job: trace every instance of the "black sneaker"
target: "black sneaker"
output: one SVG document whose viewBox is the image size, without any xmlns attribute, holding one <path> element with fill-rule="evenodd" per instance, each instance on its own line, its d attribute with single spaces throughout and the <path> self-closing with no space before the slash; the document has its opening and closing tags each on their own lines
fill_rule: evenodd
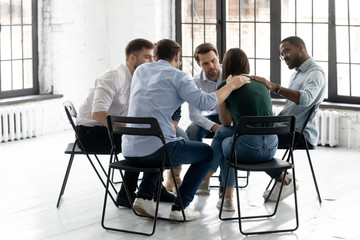
<svg viewBox="0 0 360 240">
<path fill-rule="evenodd" d="M 163 186 L 161 187 L 160 196 L 160 202 L 169 202 L 173 203 L 174 199 L 175 201 L 176 196 L 173 194 L 167 191 L 165 187 Z M 155 198 L 156 199 L 157 199 L 156 195 Z"/>
<path fill-rule="evenodd" d="M 122 206 L 120 207 L 132 208 L 133 203 L 135 199 L 136 195 L 135 193 L 131 195 L 131 204 L 129 201 L 126 195 L 125 196 L 121 196 L 120 193 L 119 195 L 120 191 L 117 195 L 116 199 L 116 203 L 117 207 Z"/>
</svg>

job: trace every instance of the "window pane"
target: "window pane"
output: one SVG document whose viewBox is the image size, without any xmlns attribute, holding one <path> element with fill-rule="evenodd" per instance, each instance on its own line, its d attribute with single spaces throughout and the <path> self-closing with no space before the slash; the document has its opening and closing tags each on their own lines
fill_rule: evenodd
<svg viewBox="0 0 360 240">
<path fill-rule="evenodd" d="M 0 16 L 1 24 L 4 25 L 9 25 L 10 23 L 10 0 L 0 0 Z"/>
<path fill-rule="evenodd" d="M 204 14 L 204 1 L 202 0 L 194 0 L 193 3 L 194 8 L 193 11 L 193 19 L 194 23 L 201 23 L 205 21 Z"/>
<path fill-rule="evenodd" d="M 12 13 L 11 11 L 12 24 L 21 24 L 22 22 L 22 11 L 21 0 L 11 0 L 12 5 L 11 9 Z"/>
<path fill-rule="evenodd" d="M 15 59 L 21 59 L 22 57 L 22 37 L 21 26 L 13 26 L 12 29 L 12 58 Z"/>
<path fill-rule="evenodd" d="M 255 75 L 255 60 L 253 58 L 249 58 L 250 71 L 250 75 Z M 247 55 L 248 57 L 248 54 L 245 50 L 245 52 Z"/>
<path fill-rule="evenodd" d="M 30 26 L 24 26 L 23 29 L 23 42 L 24 54 L 24 58 L 32 58 L 32 27 Z"/>
<path fill-rule="evenodd" d="M 31 24 L 32 22 L 32 1 L 30 0 L 24 0 L 23 3 L 23 24 Z"/>
<path fill-rule="evenodd" d="M 343 95 L 347 96 L 350 94 L 349 73 L 349 65 L 347 64 L 337 64 L 337 74 L 338 78 L 337 83 L 338 91 L 338 95 Z"/>
<path fill-rule="evenodd" d="M 254 21 L 254 0 L 240 0 L 240 15 L 241 21 Z"/>
<path fill-rule="evenodd" d="M 255 58 L 255 54 L 254 37 L 254 24 L 250 23 L 244 23 L 242 24 L 241 25 L 241 43 L 240 48 L 244 50 L 249 58 Z"/>
<path fill-rule="evenodd" d="M 312 20 L 312 0 L 302 0 L 300 1 L 295 1 L 297 2 L 296 11 L 297 15 L 297 19 L 295 19 L 299 22 L 311 22 Z"/>
<path fill-rule="evenodd" d="M 281 3 L 281 21 L 284 22 L 295 22 L 295 1 L 291 0 L 282 0 Z"/>
<path fill-rule="evenodd" d="M 24 60 L 24 88 L 32 88 L 33 86 L 33 74 L 32 67 L 33 69 L 32 61 L 33 60 Z"/>
<path fill-rule="evenodd" d="M 328 22 L 329 10 L 328 3 L 330 1 L 326 0 L 315 0 L 317 1 L 313 1 L 314 6 L 313 9 L 313 18 L 315 22 Z"/>
<path fill-rule="evenodd" d="M 313 33 L 312 28 L 312 24 L 297 24 L 297 36 L 299 36 L 305 43 L 307 50 L 310 55 L 313 55 L 312 48 L 312 42 L 313 38 L 312 33 Z"/>
<path fill-rule="evenodd" d="M 314 24 L 313 27 L 314 27 L 314 31 L 313 44 L 314 44 L 313 49 L 313 57 L 317 60 L 328 61 L 328 25 L 322 24 Z"/>
<path fill-rule="evenodd" d="M 341 0 L 335 0 L 335 21 L 337 25 L 339 25 L 348 24 L 348 8 L 347 1 Z"/>
<path fill-rule="evenodd" d="M 5 62 L 1 62 L 1 90 L 3 91 L 7 91 L 12 90 L 11 81 L 11 62 L 9 61 L 3 61 Z"/>
<path fill-rule="evenodd" d="M 360 63 L 360 27 L 350 27 L 350 33 L 351 41 L 350 45 L 351 51 L 351 62 L 354 63 Z"/>
<path fill-rule="evenodd" d="M 289 24 L 285 23 L 281 25 L 281 39 L 283 39 L 290 36 L 295 36 L 295 24 Z"/>
<path fill-rule="evenodd" d="M 191 23 L 192 21 L 192 0 L 183 0 L 182 3 L 182 22 L 185 23 Z"/>
<path fill-rule="evenodd" d="M 205 42 L 209 42 L 215 45 L 216 47 L 217 45 L 217 40 L 216 25 L 211 25 L 207 24 L 205 27 Z"/>
<path fill-rule="evenodd" d="M 1 29 L 0 39 L 1 49 L 1 53 L 0 51 L 1 56 L 1 60 L 11 59 L 11 40 L 10 27 L 6 27 L 2 26 Z"/>
<path fill-rule="evenodd" d="M 193 38 L 194 49 L 194 51 L 196 47 L 205 41 L 204 30 L 204 25 L 200 24 L 196 24 L 195 26 L 194 24 L 194 40 Z"/>
<path fill-rule="evenodd" d="M 360 65 L 358 65 L 352 64 L 351 67 L 351 96 L 353 96 L 360 97 L 360 83 L 359 79 L 360 73 Z"/>
<path fill-rule="evenodd" d="M 206 20 L 207 23 L 216 23 L 216 0 L 204 0 L 205 4 L 205 8 Z"/>
<path fill-rule="evenodd" d="M 270 58 L 270 24 L 265 23 L 263 24 L 256 24 L 256 32 L 257 30 L 256 37 L 256 57 L 259 58 Z"/>
<path fill-rule="evenodd" d="M 256 62 L 256 69 L 255 69 L 250 70 L 256 74 L 254 75 L 257 75 L 265 77 L 266 79 L 270 79 L 270 60 L 261 60 L 257 59 Z"/>
<path fill-rule="evenodd" d="M 192 64 L 193 58 L 191 57 L 182 57 L 182 70 L 190 76 L 192 76 L 192 74 L 193 62 Z"/>
<path fill-rule="evenodd" d="M 182 55 L 187 56 L 192 56 L 194 48 L 193 50 L 192 46 L 192 37 L 193 39 L 192 32 L 192 25 L 188 24 L 183 24 L 182 27 Z"/>
<path fill-rule="evenodd" d="M 226 45 L 227 49 L 233 48 L 235 47 L 239 47 L 239 24 L 237 23 L 229 23 L 225 26 L 227 26 L 226 33 Z"/>
<path fill-rule="evenodd" d="M 266 0 L 257 0 L 256 3 L 256 21 L 259 21 L 270 22 L 270 1 Z"/>
<path fill-rule="evenodd" d="M 228 21 L 239 21 L 239 0 L 228 0 L 226 6 L 226 10 L 227 14 L 226 19 Z"/>
<path fill-rule="evenodd" d="M 294 75 L 295 70 L 290 70 L 286 64 L 285 61 L 281 61 L 281 85 L 285 87 L 288 87 L 289 85 L 290 79 L 292 75 L 293 73 Z"/>
<path fill-rule="evenodd" d="M 349 62 L 349 45 L 348 32 L 348 28 L 346 27 L 336 27 L 336 40 L 337 58 L 337 62 Z"/>
<path fill-rule="evenodd" d="M 13 72 L 12 70 L 13 78 L 13 89 L 15 90 L 19 89 L 23 89 L 23 75 L 22 60 L 17 60 L 12 62 L 13 66 Z"/>
<path fill-rule="evenodd" d="M 359 25 L 360 23 L 359 11 L 360 7 L 360 1 L 358 0 L 349 0 L 349 4 L 350 18 L 350 24 L 353 25 Z"/>
</svg>

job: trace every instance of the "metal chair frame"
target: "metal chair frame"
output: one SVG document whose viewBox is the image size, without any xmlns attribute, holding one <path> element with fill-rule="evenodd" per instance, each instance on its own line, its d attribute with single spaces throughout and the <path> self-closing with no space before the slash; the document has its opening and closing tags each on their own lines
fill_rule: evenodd
<svg viewBox="0 0 360 240">
<path fill-rule="evenodd" d="M 295 173 L 293 153 L 293 147 L 296 116 L 256 116 L 252 117 L 242 117 L 239 121 L 234 135 L 231 153 L 231 158 L 226 160 L 229 166 L 226 176 L 226 186 L 229 178 L 230 167 L 235 169 L 235 175 L 237 178 L 237 170 L 248 171 L 281 170 L 285 175 L 287 170 L 291 169 L 294 179 L 295 177 Z M 247 163 L 239 163 L 238 160 L 242 156 L 237 156 L 235 147 L 238 137 L 245 134 L 256 135 L 290 134 L 292 135 L 292 140 L 290 144 L 288 156 L 286 161 L 274 157 L 271 161 L 260 163 L 249 164 Z M 274 209 L 272 213 L 252 216 L 241 216 L 241 208 L 238 183 L 236 181 L 236 188 L 238 217 L 223 217 L 222 214 L 225 195 L 223 195 L 219 214 L 219 218 L 222 220 L 238 220 L 240 232 L 245 235 L 274 233 L 283 232 L 294 231 L 299 227 L 298 211 L 296 187 L 295 181 L 292 181 L 294 192 L 294 202 L 295 210 L 294 208 L 296 224 L 293 228 L 269 230 L 267 231 L 244 231 L 242 224 L 243 220 L 253 219 L 257 220 L 265 218 L 270 218 L 276 215 L 285 178 L 282 178 L 280 191 Z M 264 126 L 260 127 L 255 125 L 257 123 L 261 123 L 270 124 L 270 126 Z M 271 125 L 274 123 L 288 123 L 285 125 L 277 126 Z M 271 192 L 269 194 L 270 197 Z"/>
<path fill-rule="evenodd" d="M 104 153 L 85 151 L 80 139 L 78 131 L 72 118 L 77 118 L 77 113 L 73 104 L 70 100 L 63 103 L 68 120 L 74 130 L 75 136 L 75 140 L 73 143 L 69 143 L 65 151 L 65 154 L 70 154 L 70 157 L 65 175 L 63 181 L 62 185 L 56 206 L 59 209 L 61 198 L 64 193 L 70 172 L 73 162 L 75 155 L 85 155 L 103 186 L 106 187 L 105 182 L 102 178 L 99 172 L 90 156 L 90 155 L 94 155 L 96 161 L 102 172 L 106 176 L 106 172 L 104 168 L 97 155 L 111 155 L 108 153 Z M 110 194 L 112 200 L 115 204 L 116 202 L 113 196 Z M 111 184 L 114 191 L 116 192 L 115 187 Z"/>
<path fill-rule="evenodd" d="M 176 183 L 172 164 L 170 160 L 166 145 L 165 139 L 157 120 L 151 117 L 129 117 L 113 116 L 107 115 L 108 132 L 112 146 L 112 155 L 113 159 L 110 159 L 110 162 L 108 170 L 108 176 L 106 186 L 101 224 L 104 229 L 141 235 L 150 236 L 154 234 L 156 227 L 157 219 L 161 219 L 170 221 L 175 221 L 166 218 L 158 218 L 158 212 L 160 200 L 160 195 L 162 180 L 162 173 L 166 167 L 170 169 L 175 185 L 175 187 L 178 193 L 180 192 Z M 153 226 L 151 232 L 134 231 L 129 229 L 125 229 L 106 226 L 105 221 L 108 188 L 110 180 L 111 172 L 115 169 L 120 170 L 120 174 L 122 179 L 128 200 L 131 202 L 131 196 L 124 178 L 123 171 L 144 172 L 160 172 L 159 176 L 157 192 L 155 215 L 153 218 Z M 116 151 L 116 147 L 113 136 L 116 134 L 125 135 L 148 136 L 154 136 L 160 139 L 164 148 L 163 163 L 159 166 L 143 167 L 135 166 L 128 160 L 119 160 Z M 176 221 L 174 222 L 185 222 L 186 218 L 182 202 L 180 197 L 180 204 L 182 209 L 183 219 L 182 221 Z M 139 214 L 133 209 L 133 211 L 137 216 L 144 217 Z"/>
</svg>

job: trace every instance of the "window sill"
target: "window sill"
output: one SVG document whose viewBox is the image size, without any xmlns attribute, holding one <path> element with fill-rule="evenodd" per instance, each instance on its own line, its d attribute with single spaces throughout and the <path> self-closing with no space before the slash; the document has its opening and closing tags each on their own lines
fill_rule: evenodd
<svg viewBox="0 0 360 240">
<path fill-rule="evenodd" d="M 358 104 L 350 104 L 340 103 L 328 102 L 324 102 L 320 104 L 320 109 L 334 109 L 349 110 L 360 111 L 360 105 Z M 274 99 L 273 97 L 272 102 L 273 104 L 284 105 L 285 103 L 285 99 Z"/>
<path fill-rule="evenodd" d="M 17 97 L 0 99 L 0 106 L 3 106 L 16 104 L 32 102 L 40 101 L 45 100 L 62 98 L 64 96 L 61 94 L 44 94 L 42 95 L 33 95 Z"/>
</svg>

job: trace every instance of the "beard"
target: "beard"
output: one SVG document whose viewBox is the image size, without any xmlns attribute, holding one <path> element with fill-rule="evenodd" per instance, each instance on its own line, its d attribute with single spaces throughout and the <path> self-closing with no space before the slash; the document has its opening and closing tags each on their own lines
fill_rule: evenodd
<svg viewBox="0 0 360 240">
<path fill-rule="evenodd" d="M 288 67 L 290 69 L 298 68 L 302 63 L 301 58 L 302 58 L 302 54 L 300 53 L 299 53 L 294 60 L 289 62 Z"/>
</svg>

